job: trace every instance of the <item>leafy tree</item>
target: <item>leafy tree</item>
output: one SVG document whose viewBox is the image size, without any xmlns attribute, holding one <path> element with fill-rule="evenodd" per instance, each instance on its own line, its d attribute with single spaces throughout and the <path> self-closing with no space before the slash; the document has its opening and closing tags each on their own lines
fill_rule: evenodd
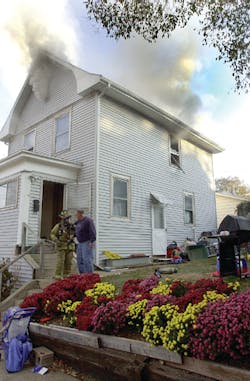
<svg viewBox="0 0 250 381">
<path fill-rule="evenodd" d="M 220 192 L 228 192 L 234 195 L 237 195 L 245 198 L 250 200 L 250 186 L 247 185 L 241 180 L 237 177 L 229 177 L 225 178 L 220 178 L 216 179 L 216 190 Z"/>
<path fill-rule="evenodd" d="M 85 3 L 89 17 L 96 20 L 99 23 L 107 30 L 108 35 L 117 39 L 121 37 L 127 39 L 136 34 L 140 35 L 146 40 L 150 42 L 156 41 L 160 37 L 169 36 L 176 28 L 184 28 L 192 17 L 198 17 L 199 22 L 196 29 L 203 39 L 203 44 L 212 46 L 218 50 L 217 60 L 222 60 L 230 65 L 235 79 L 235 88 L 238 92 L 242 90 L 248 92 L 250 85 L 250 51 L 249 47 L 250 43 L 250 0 L 244 0 L 144 0 L 140 1 L 136 0 L 87 0 Z"/>
<path fill-rule="evenodd" d="M 250 201 L 246 201 L 241 203 L 237 206 L 237 215 L 246 217 L 250 218 Z"/>
</svg>

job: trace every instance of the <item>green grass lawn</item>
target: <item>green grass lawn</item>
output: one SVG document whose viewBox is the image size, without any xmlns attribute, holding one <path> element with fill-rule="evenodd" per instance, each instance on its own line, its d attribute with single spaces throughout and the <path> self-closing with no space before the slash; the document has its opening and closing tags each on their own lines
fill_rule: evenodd
<svg viewBox="0 0 250 381">
<path fill-rule="evenodd" d="M 103 280 L 108 281 L 114 284 L 119 291 L 125 281 L 129 279 L 140 278 L 144 278 L 148 275 L 153 274 L 156 268 L 168 268 L 172 267 L 177 268 L 178 272 L 173 274 L 163 274 L 162 277 L 167 277 L 173 279 L 181 279 L 189 281 L 195 281 L 202 278 L 210 278 L 212 272 L 216 271 L 216 259 L 217 258 L 213 257 L 208 259 L 195 260 L 185 263 L 177 265 L 162 265 L 156 264 L 149 266 L 133 269 L 119 271 L 119 270 L 115 273 L 102 273 L 101 275 Z M 239 279 L 239 277 L 233 276 L 228 276 L 223 279 L 228 282 L 235 281 L 240 281 L 240 290 L 242 291 L 250 288 L 250 278 Z"/>
</svg>

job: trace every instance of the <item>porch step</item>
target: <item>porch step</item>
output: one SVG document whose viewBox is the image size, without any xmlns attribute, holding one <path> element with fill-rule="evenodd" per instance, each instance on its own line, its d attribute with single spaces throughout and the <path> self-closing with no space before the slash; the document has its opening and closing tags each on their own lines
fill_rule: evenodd
<svg viewBox="0 0 250 381">
<path fill-rule="evenodd" d="M 6 299 L 1 303 L 0 304 L 0 314 L 2 313 L 10 307 L 13 306 L 18 306 L 21 304 L 25 297 L 33 294 L 42 292 L 45 287 L 46 287 L 54 281 L 51 277 L 47 279 L 36 279 L 29 282 L 24 285 L 20 288 L 16 290 Z"/>
<path fill-rule="evenodd" d="M 27 291 L 26 296 L 29 296 L 35 293 L 41 293 L 43 290 L 40 288 L 35 288 L 37 289 L 32 289 Z"/>
</svg>

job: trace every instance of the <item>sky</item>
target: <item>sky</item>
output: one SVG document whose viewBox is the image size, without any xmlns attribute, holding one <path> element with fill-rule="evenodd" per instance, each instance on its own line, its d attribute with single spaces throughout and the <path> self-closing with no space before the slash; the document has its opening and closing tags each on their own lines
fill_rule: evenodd
<svg viewBox="0 0 250 381">
<path fill-rule="evenodd" d="M 101 74 L 125 87 L 179 118 L 220 145 L 225 149 L 223 153 L 214 156 L 214 165 L 215 177 L 237 176 L 250 185 L 249 158 L 250 124 L 249 119 L 250 94 L 238 94 L 233 91 L 234 85 L 230 68 L 221 62 L 216 61 L 216 51 L 212 48 L 202 46 L 201 39 L 193 29 L 196 19 L 186 28 L 175 32 L 169 39 L 165 38 L 151 44 L 137 37 L 127 40 L 116 41 L 106 36 L 106 32 L 87 18 L 82 0 L 12 0 L 8 2 L 0 0 L 0 45 L 2 49 L 0 64 L 0 126 L 3 125 L 24 81 L 30 66 L 40 47 L 64 58 L 88 71 Z M 7 155 L 7 146 L 0 142 L 0 157 Z"/>
</svg>

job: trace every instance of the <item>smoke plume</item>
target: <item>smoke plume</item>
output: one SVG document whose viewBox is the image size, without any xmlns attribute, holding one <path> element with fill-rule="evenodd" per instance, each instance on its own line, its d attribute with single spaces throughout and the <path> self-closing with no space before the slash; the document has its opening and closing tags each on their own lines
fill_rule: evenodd
<svg viewBox="0 0 250 381">
<path fill-rule="evenodd" d="M 16 0 L 6 1 L 0 0 L 0 43 L 2 50 L 0 76 L 3 77 L 8 84 L 8 88 L 11 94 L 13 89 L 16 93 L 16 87 L 20 77 L 23 79 L 24 74 L 37 56 L 41 50 L 46 50 L 63 58 L 67 58 L 72 62 L 76 62 L 76 40 L 75 29 L 70 25 L 72 23 L 69 10 L 67 7 L 68 0 Z"/>
<path fill-rule="evenodd" d="M 177 32 L 169 39 L 160 40 L 156 43 L 151 44 L 138 38 L 128 41 L 124 41 L 120 44 L 115 58 L 116 62 L 114 66 L 119 72 L 119 67 L 122 68 L 118 76 L 121 83 L 130 89 L 135 91 L 158 106 L 173 114 L 187 123 L 194 123 L 196 117 L 202 106 L 202 102 L 199 96 L 192 90 L 191 85 L 192 78 L 195 72 L 201 70 L 201 64 L 198 58 L 200 54 L 197 38 L 192 31 L 181 30 Z"/>
</svg>

